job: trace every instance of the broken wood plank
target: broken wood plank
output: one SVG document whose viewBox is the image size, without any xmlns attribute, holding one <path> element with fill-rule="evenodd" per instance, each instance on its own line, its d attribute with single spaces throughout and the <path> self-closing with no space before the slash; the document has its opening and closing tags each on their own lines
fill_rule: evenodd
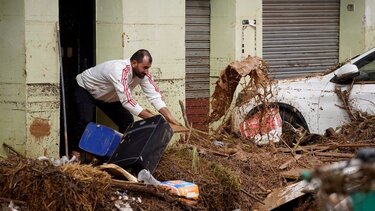
<svg viewBox="0 0 375 211">
<path fill-rule="evenodd" d="M 287 179 L 291 179 L 296 180 L 300 178 L 301 173 L 301 169 L 299 168 L 293 168 L 293 169 L 286 171 L 280 172 L 281 176 Z"/>
<path fill-rule="evenodd" d="M 283 170 L 287 168 L 290 164 L 295 162 L 303 156 L 299 154 L 295 156 L 291 159 L 282 164 L 279 168 L 281 170 Z"/>
<path fill-rule="evenodd" d="M 354 156 L 354 154 L 350 153 L 345 153 L 329 152 L 314 152 L 312 153 L 316 156 L 329 157 L 347 158 L 353 158 Z"/>
<path fill-rule="evenodd" d="M 134 183 L 138 183 L 138 179 L 134 176 L 128 172 L 126 170 L 115 164 L 103 164 L 98 167 L 100 170 L 108 172 L 110 175 L 117 176 L 121 178 L 125 178 L 129 180 L 129 181 Z"/>
<path fill-rule="evenodd" d="M 302 181 L 289 185 L 285 187 L 279 188 L 272 191 L 263 202 L 265 203 L 257 207 L 259 211 L 271 210 L 281 206 L 302 196 L 306 194 L 302 192 L 304 189 L 308 184 L 308 183 L 304 181 Z"/>
</svg>

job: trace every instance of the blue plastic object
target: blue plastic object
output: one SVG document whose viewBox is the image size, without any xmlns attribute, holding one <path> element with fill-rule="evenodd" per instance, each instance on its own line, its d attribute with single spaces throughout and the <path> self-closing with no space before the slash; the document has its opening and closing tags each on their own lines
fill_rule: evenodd
<svg viewBox="0 0 375 211">
<path fill-rule="evenodd" d="M 122 134 L 110 128 L 96 123 L 90 122 L 86 127 L 84 132 L 81 137 L 79 144 L 79 148 L 95 155 L 101 156 L 107 159 L 109 159 L 112 155 L 118 146 L 122 138 Z"/>
</svg>

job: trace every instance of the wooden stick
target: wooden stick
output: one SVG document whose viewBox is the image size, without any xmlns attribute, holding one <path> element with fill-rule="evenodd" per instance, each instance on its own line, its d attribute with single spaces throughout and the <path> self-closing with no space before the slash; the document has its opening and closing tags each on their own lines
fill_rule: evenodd
<svg viewBox="0 0 375 211">
<path fill-rule="evenodd" d="M 186 139 L 186 143 L 190 143 L 189 142 L 192 132 L 192 125 L 193 124 L 189 125 L 189 131 Z"/>
<path fill-rule="evenodd" d="M 197 148 L 198 152 L 199 153 L 204 154 L 204 152 L 208 152 L 212 154 L 221 156 L 225 157 L 229 157 L 231 155 L 227 154 L 217 151 L 205 148 L 191 145 L 190 144 L 186 144 L 187 147 L 191 149 L 195 147 Z"/>
<path fill-rule="evenodd" d="M 270 193 L 269 192 L 271 191 L 269 191 L 262 185 L 256 182 L 254 183 L 264 192 Z"/>
<path fill-rule="evenodd" d="M 201 134 L 209 136 L 209 133 L 203 131 L 193 128 L 193 131 Z"/>
<path fill-rule="evenodd" d="M 328 157 L 325 157 L 318 159 L 322 162 L 336 162 L 348 160 L 348 158 L 342 158 Z"/>
<path fill-rule="evenodd" d="M 190 126 L 186 113 L 184 104 L 181 99 L 180 101 L 179 99 L 179 102 L 182 113 L 184 121 L 186 127 L 190 127 Z"/>
<path fill-rule="evenodd" d="M 299 154 L 294 156 L 293 154 L 293 159 L 290 159 L 281 165 L 280 165 L 279 169 L 282 170 L 286 169 L 292 162 L 297 162 L 298 160 L 299 159 L 303 156 Z"/>
<path fill-rule="evenodd" d="M 118 180 L 112 179 L 111 184 L 114 187 L 116 187 L 137 192 L 145 193 L 161 198 L 170 203 L 177 203 L 184 206 L 189 206 L 189 205 L 180 201 L 178 196 L 171 195 L 168 190 L 168 189 L 158 186 L 151 185 L 147 185 L 142 183 L 130 183 L 132 182 Z"/>
<path fill-rule="evenodd" d="M 3 143 L 3 146 L 7 148 L 18 156 L 23 157 L 21 158 L 26 158 L 18 152 L 12 147 L 9 145 L 5 143 Z"/>
<path fill-rule="evenodd" d="M 282 137 L 280 137 L 280 139 L 284 144 L 290 151 L 293 157 L 295 157 L 295 153 L 293 149 L 291 149 L 289 145 L 286 143 Z"/>
<path fill-rule="evenodd" d="M 241 191 L 247 195 L 254 199 L 258 202 L 264 205 L 266 204 L 260 199 L 256 196 L 246 191 L 242 188 L 241 187 Z"/>
<path fill-rule="evenodd" d="M 374 147 L 375 145 L 375 144 L 339 144 L 337 145 L 329 145 L 327 146 L 331 148 L 329 149 L 342 148 L 346 148 L 344 147 L 353 148 L 368 147 Z"/>
<path fill-rule="evenodd" d="M 1 197 L 0 198 L 1 201 L 10 202 L 12 201 L 17 204 L 26 205 L 26 202 L 24 201 L 17 200 Z"/>
<path fill-rule="evenodd" d="M 354 156 L 354 154 L 348 153 L 342 153 L 326 152 L 314 152 L 313 154 L 317 156 L 330 157 L 345 158 L 353 158 Z"/>
</svg>

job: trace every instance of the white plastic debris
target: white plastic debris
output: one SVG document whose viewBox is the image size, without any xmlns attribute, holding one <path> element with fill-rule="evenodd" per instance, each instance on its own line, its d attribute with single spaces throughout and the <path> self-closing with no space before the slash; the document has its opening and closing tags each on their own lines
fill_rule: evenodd
<svg viewBox="0 0 375 211">
<path fill-rule="evenodd" d="M 158 180 L 154 178 L 148 170 L 144 169 L 142 170 L 138 173 L 138 181 L 142 182 L 146 184 L 149 184 L 157 186 L 161 184 Z"/>
<path fill-rule="evenodd" d="M 18 211 L 21 209 L 19 207 L 15 205 L 13 201 L 10 201 L 9 205 L 8 206 L 9 209 L 6 210 L 14 211 Z"/>
<path fill-rule="evenodd" d="M 120 211 L 133 211 L 133 210 L 129 204 L 130 203 L 124 203 L 124 202 L 120 200 L 116 200 L 118 201 L 115 201 L 115 207 Z"/>
<path fill-rule="evenodd" d="M 224 145 L 224 142 L 215 140 L 212 142 L 215 146 L 224 147 L 225 143 Z"/>
<path fill-rule="evenodd" d="M 65 164 L 74 162 L 76 160 L 76 156 L 73 155 L 71 159 L 70 160 L 65 156 L 64 156 L 59 159 L 49 158 L 45 156 L 41 156 L 37 158 L 38 160 L 43 161 L 47 160 L 51 162 L 54 166 L 60 166 L 65 165 Z"/>
</svg>

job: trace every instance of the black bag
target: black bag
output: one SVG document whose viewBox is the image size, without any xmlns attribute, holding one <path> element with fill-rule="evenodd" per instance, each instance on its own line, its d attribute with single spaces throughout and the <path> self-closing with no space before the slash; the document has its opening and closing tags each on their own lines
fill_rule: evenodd
<svg viewBox="0 0 375 211">
<path fill-rule="evenodd" d="M 173 130 L 161 115 L 157 115 L 147 119 L 135 122 L 129 126 L 116 150 L 108 161 L 108 163 L 113 163 L 120 166 L 134 174 L 138 174 L 139 170 L 146 169 L 153 173 L 162 156 L 162 155 L 170 140 L 173 134 Z"/>
</svg>

